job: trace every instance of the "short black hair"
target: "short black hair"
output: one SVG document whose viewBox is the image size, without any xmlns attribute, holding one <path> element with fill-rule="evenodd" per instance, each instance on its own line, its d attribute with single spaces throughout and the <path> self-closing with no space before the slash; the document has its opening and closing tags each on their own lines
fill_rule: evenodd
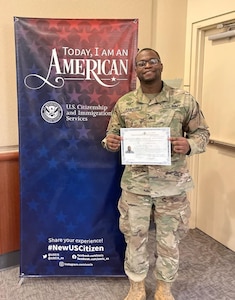
<svg viewBox="0 0 235 300">
<path fill-rule="evenodd" d="M 140 51 L 139 48 L 136 56 L 137 59 L 137 57 L 141 52 L 146 51 L 153 51 L 155 54 L 156 52 L 156 54 L 159 58 L 160 60 L 160 56 L 159 53 L 155 50 L 151 48 L 142 48 Z"/>
</svg>

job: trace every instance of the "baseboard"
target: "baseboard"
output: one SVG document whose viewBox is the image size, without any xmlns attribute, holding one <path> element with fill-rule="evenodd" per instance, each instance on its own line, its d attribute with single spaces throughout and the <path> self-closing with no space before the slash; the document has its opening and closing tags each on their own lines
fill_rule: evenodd
<svg viewBox="0 0 235 300">
<path fill-rule="evenodd" d="M 1 254 L 0 257 L 0 270 L 3 269 L 18 265 L 19 265 L 20 261 L 20 251 L 15 251 L 5 254 Z"/>
</svg>

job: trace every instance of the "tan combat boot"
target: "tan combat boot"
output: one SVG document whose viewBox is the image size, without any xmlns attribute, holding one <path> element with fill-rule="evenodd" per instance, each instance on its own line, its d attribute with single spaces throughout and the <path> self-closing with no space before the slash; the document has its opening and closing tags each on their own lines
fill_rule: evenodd
<svg viewBox="0 0 235 300">
<path fill-rule="evenodd" d="M 135 282 L 131 280 L 130 281 L 130 289 L 128 293 L 128 294 L 124 300 L 146 300 L 146 296 L 144 280 L 139 282 Z"/>
<path fill-rule="evenodd" d="M 174 298 L 171 292 L 171 283 L 166 282 L 158 280 L 157 283 L 157 288 L 155 293 L 154 300 L 174 300 Z"/>
</svg>

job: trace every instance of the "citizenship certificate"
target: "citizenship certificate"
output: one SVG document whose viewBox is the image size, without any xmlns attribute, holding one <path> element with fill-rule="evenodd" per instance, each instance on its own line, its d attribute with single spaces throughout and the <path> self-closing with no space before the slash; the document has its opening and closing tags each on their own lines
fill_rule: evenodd
<svg viewBox="0 0 235 300">
<path fill-rule="evenodd" d="M 171 165 L 171 142 L 169 141 L 170 135 L 170 127 L 157 127 L 155 128 L 120 128 L 120 134 L 122 138 L 121 145 L 121 159 L 123 165 L 129 165 L 133 164 L 138 165 Z"/>
</svg>

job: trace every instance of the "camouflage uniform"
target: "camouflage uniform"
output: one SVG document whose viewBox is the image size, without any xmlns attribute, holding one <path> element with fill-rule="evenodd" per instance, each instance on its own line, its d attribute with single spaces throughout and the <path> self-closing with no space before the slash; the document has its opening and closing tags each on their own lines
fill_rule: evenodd
<svg viewBox="0 0 235 300">
<path fill-rule="evenodd" d="M 179 260 L 178 245 L 182 232 L 187 232 L 190 213 L 190 206 L 185 193 L 194 186 L 186 164 L 186 155 L 172 152 L 171 159 L 172 163 L 170 166 L 142 165 L 126 165 L 121 181 L 122 195 L 119 201 L 120 221 L 120 229 L 124 233 L 127 244 L 125 264 L 125 270 L 129 278 L 134 281 L 141 281 L 146 277 L 149 265 L 146 247 L 148 236 L 149 221 L 153 203 L 155 208 L 154 214 L 157 227 L 157 233 L 156 237 L 157 249 L 156 275 L 158 279 L 170 282 L 174 281 L 177 274 Z M 207 125 L 198 104 L 190 94 L 182 90 L 172 88 L 164 83 L 162 90 L 155 98 L 150 100 L 146 95 L 142 93 L 141 87 L 134 91 L 130 92 L 119 99 L 113 110 L 106 134 L 115 134 L 120 135 L 120 128 L 163 127 L 170 127 L 171 137 L 187 137 L 191 150 L 189 155 L 198 154 L 204 152 L 209 139 L 209 133 Z"/>
</svg>

